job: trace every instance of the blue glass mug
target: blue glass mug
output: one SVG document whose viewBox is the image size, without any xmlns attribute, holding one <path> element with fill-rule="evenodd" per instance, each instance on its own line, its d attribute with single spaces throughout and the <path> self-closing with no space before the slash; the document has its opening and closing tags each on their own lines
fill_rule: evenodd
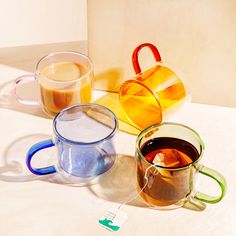
<svg viewBox="0 0 236 236">
<path fill-rule="evenodd" d="M 114 137 L 118 129 L 118 122 L 116 117 L 112 111 L 105 107 L 97 104 L 87 103 L 89 104 L 78 104 L 64 109 L 56 115 L 53 121 L 53 127 L 54 135 L 53 139 L 46 140 L 35 144 L 30 148 L 27 154 L 26 161 L 27 167 L 33 174 L 40 175 L 45 175 L 58 172 L 63 174 L 72 178 L 76 177 L 81 180 L 92 179 L 108 171 L 114 164 L 116 157 L 114 142 Z M 56 145 L 58 161 L 58 165 L 39 168 L 33 167 L 31 163 L 34 154 L 43 149 L 52 147 Z"/>
</svg>

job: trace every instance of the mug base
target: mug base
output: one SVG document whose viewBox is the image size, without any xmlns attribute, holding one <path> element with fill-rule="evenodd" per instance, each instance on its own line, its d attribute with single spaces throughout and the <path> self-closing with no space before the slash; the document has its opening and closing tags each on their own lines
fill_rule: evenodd
<svg viewBox="0 0 236 236">
<path fill-rule="evenodd" d="M 65 185 L 76 186 L 80 187 L 85 186 L 93 185 L 98 183 L 103 180 L 102 179 L 106 178 L 110 175 L 113 170 L 116 163 L 116 161 L 114 161 L 113 165 L 105 172 L 101 173 L 100 175 L 88 177 L 80 177 L 72 175 L 63 170 L 58 164 L 56 167 L 57 172 L 63 179 L 63 181 Z"/>
<path fill-rule="evenodd" d="M 186 202 L 186 200 L 184 199 L 182 200 L 181 200 L 173 204 L 167 206 L 163 206 L 153 205 L 146 202 L 145 202 L 148 207 L 155 210 L 164 210 L 162 211 L 168 210 L 172 210 L 177 209 L 181 207 L 183 207 Z"/>
</svg>

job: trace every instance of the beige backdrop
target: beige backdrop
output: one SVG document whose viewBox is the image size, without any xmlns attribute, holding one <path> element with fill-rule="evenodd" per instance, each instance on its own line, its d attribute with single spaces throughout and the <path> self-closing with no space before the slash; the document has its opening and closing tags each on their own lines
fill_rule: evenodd
<svg viewBox="0 0 236 236">
<path fill-rule="evenodd" d="M 62 43 L 74 41 L 82 41 L 87 39 L 87 29 L 86 25 L 87 21 L 87 5 L 86 0 L 43 0 L 39 1 L 35 0 L 12 0 L 8 1 L 0 0 L 0 27 L 1 31 L 0 42 L 0 48 L 34 45 L 50 44 L 55 43 Z"/>
<path fill-rule="evenodd" d="M 131 57 L 133 49 L 139 44 L 145 42 L 149 42 L 158 46 L 164 64 L 172 69 L 189 84 L 192 96 L 192 101 L 203 103 L 231 106 L 236 107 L 236 4 L 236 0 L 160 0 L 102 0 L 98 1 L 94 0 L 88 0 L 88 32 L 89 54 L 95 65 L 96 83 L 96 87 L 100 89 L 117 90 L 123 80 L 133 77 L 134 73 L 132 68 Z M 140 61 L 143 69 L 152 66 L 154 62 L 152 57 L 146 50 L 142 50 L 141 59 L 147 59 Z"/>
</svg>

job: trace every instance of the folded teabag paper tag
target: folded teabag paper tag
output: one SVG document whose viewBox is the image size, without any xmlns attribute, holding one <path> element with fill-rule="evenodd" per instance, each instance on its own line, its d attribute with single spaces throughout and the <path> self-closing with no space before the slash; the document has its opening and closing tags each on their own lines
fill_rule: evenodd
<svg viewBox="0 0 236 236">
<path fill-rule="evenodd" d="M 111 231 L 118 231 L 122 225 L 123 225 L 127 218 L 127 214 L 119 209 L 117 208 L 110 208 L 106 213 L 104 216 L 99 219 L 98 223 L 105 228 Z"/>
<path fill-rule="evenodd" d="M 121 207 L 128 203 L 137 198 L 147 185 L 149 181 L 148 180 L 148 170 L 154 166 L 153 164 L 146 169 L 144 179 L 145 177 L 146 182 L 142 189 L 134 196 L 133 196 L 126 201 L 122 203 L 116 208 L 111 208 L 107 211 L 105 215 L 99 219 L 98 223 L 102 226 L 111 231 L 118 231 L 127 219 L 127 214 L 119 209 L 121 208 Z"/>
<path fill-rule="evenodd" d="M 188 164 L 184 158 L 178 150 L 172 149 L 168 150 L 166 149 L 164 153 L 161 152 L 156 154 L 152 162 L 154 163 L 152 164 L 156 164 L 160 166 L 167 167 L 177 167 L 182 164 Z"/>
<path fill-rule="evenodd" d="M 164 161 L 165 155 L 162 153 L 157 153 L 154 158 L 153 160 L 153 164 L 159 164 L 157 165 L 165 166 Z"/>
</svg>

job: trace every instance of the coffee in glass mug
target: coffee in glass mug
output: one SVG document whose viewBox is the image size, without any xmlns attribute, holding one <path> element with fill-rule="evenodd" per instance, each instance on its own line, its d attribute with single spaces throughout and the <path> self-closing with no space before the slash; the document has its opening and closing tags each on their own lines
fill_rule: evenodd
<svg viewBox="0 0 236 236">
<path fill-rule="evenodd" d="M 77 52 L 55 52 L 43 57 L 37 64 L 35 74 L 31 75 L 24 75 L 16 79 L 14 92 L 18 101 L 23 104 L 30 105 L 40 105 L 42 109 L 48 116 L 53 117 L 64 108 L 80 103 L 87 103 L 91 102 L 92 98 L 93 70 L 93 65 L 91 61 L 87 56 Z M 26 100 L 19 97 L 17 93 L 17 87 L 22 83 L 30 80 L 36 80 L 39 87 L 39 97 L 37 101 Z"/>
<path fill-rule="evenodd" d="M 79 102 L 84 103 L 91 101 L 91 95 L 92 85 L 89 81 L 83 80 L 75 82 L 69 82 L 75 80 L 78 78 L 83 77 L 87 74 L 89 69 L 84 65 L 78 63 L 68 62 L 61 63 L 54 63 L 44 68 L 42 72 L 42 77 L 47 78 L 47 79 L 41 79 L 40 86 L 41 102 L 44 110 L 48 113 L 53 115 L 57 113 L 61 110 L 70 105 L 73 105 Z M 47 80 L 48 79 L 56 83 L 52 86 Z"/>
</svg>

